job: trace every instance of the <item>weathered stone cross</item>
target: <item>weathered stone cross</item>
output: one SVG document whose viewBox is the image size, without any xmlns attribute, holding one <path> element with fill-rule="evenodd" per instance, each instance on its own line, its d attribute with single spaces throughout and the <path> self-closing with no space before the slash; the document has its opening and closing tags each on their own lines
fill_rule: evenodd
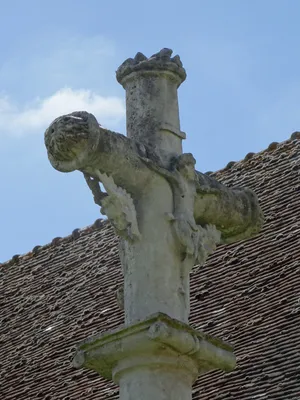
<svg viewBox="0 0 300 400">
<path fill-rule="evenodd" d="M 76 112 L 57 118 L 45 132 L 45 141 L 50 161 L 54 168 L 64 172 L 77 170 L 82 171 L 97 203 L 110 220 L 120 237 L 120 254 L 124 277 L 124 298 L 125 328 L 89 339 L 80 345 L 74 364 L 93 369 L 119 384 L 121 400 L 179 399 L 184 400 L 191 399 L 191 385 L 198 375 L 215 368 L 227 370 L 234 367 L 235 360 L 230 346 L 188 327 L 189 307 L 189 274 L 195 263 L 203 264 L 218 242 L 226 243 L 245 238 L 257 233 L 262 223 L 262 215 L 255 195 L 250 190 L 238 188 L 229 189 L 210 177 L 195 171 L 195 160 L 191 154 L 182 154 L 182 141 L 186 135 L 180 130 L 177 89 L 187 76 L 178 55 L 172 58 L 172 50 L 164 49 L 149 58 L 140 53 L 124 62 L 117 71 L 117 79 L 126 90 L 127 137 L 101 128 L 94 116 L 86 112 Z M 101 192 L 99 182 L 103 183 L 106 193 Z"/>
</svg>

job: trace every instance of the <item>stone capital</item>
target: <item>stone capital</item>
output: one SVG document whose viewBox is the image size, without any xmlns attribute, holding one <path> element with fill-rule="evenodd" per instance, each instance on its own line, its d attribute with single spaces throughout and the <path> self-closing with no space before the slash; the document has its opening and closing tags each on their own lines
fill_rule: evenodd
<svg viewBox="0 0 300 400">
<path fill-rule="evenodd" d="M 235 365 L 235 358 L 232 347 L 218 339 L 209 336 L 190 327 L 186 324 L 173 319 L 162 313 L 158 313 L 143 321 L 108 333 L 92 337 L 78 345 L 78 351 L 72 364 L 78 368 L 82 367 L 94 370 L 106 378 L 111 379 L 118 383 L 123 375 L 134 369 L 143 369 L 180 370 L 190 384 L 201 374 L 214 369 L 221 369 L 227 371 L 234 369 Z"/>
<path fill-rule="evenodd" d="M 140 52 L 137 53 L 135 57 L 126 59 L 117 70 L 116 75 L 118 81 L 125 89 L 127 84 L 130 80 L 135 79 L 140 76 L 163 76 L 168 79 L 172 80 L 177 83 L 177 88 L 186 78 L 186 72 L 178 55 L 171 57 L 172 53 L 171 49 L 164 48 L 164 49 L 148 58 Z"/>
</svg>

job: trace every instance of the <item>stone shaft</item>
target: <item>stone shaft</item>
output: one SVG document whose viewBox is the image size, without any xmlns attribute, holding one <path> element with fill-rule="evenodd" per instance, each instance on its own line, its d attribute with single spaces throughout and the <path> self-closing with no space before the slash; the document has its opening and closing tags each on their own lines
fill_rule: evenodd
<svg viewBox="0 0 300 400">
<path fill-rule="evenodd" d="M 139 142 L 152 148 L 156 154 L 161 156 L 161 161 L 168 163 L 170 157 L 178 155 L 182 153 L 182 140 L 186 136 L 180 129 L 178 98 L 177 91 L 178 87 L 185 78 L 185 72 L 181 64 L 179 57 L 171 59 L 170 56 L 172 52 L 166 48 L 148 59 L 140 60 L 144 56 L 138 53 L 137 60 L 127 61 L 121 66 L 117 72 L 117 78 L 126 90 L 126 110 L 127 136 Z M 179 61 L 180 64 L 175 63 Z"/>
<path fill-rule="evenodd" d="M 176 81 L 172 80 L 172 75 L 170 78 L 163 76 L 159 73 L 155 75 L 150 74 L 144 75 L 137 73 L 126 83 L 125 87 L 126 91 L 126 106 L 127 136 L 146 145 L 153 147 L 159 152 L 165 151 L 167 153 L 178 154 L 182 154 L 182 141 L 183 135 L 180 130 L 178 102 Z"/>
<path fill-rule="evenodd" d="M 141 234 L 140 240 L 128 245 L 125 241 L 121 250 L 121 258 L 124 270 L 124 301 L 125 323 L 130 324 L 144 319 L 157 312 L 162 312 L 173 318 L 187 323 L 189 315 L 189 271 L 182 262 L 182 256 L 166 215 L 173 212 L 173 200 L 172 191 L 166 180 L 155 174 L 152 180 L 144 190 L 136 206 L 137 214 L 141 216 L 139 220 L 139 227 Z"/>
<path fill-rule="evenodd" d="M 120 389 L 120 399 L 125 400 L 133 400 L 137 399 L 148 400 L 173 400 L 177 399 L 184 400 L 192 400 L 192 394 L 191 387 L 193 382 L 192 377 L 180 368 L 174 368 L 174 365 L 160 366 L 158 364 L 159 360 L 156 359 L 156 363 L 152 366 L 149 365 L 131 369 L 125 373 L 118 382 Z M 177 361 L 173 359 L 169 360 L 174 364 Z"/>
</svg>

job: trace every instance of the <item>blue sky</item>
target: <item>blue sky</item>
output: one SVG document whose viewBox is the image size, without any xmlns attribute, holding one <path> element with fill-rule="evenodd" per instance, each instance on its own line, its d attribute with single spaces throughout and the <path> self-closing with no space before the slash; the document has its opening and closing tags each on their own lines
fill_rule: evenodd
<svg viewBox="0 0 300 400">
<path fill-rule="evenodd" d="M 300 2 L 296 0 L 199 0 L 180 2 L 165 0 L 146 2 L 137 1 L 65 0 L 0 0 L 0 180 L 1 184 L 0 235 L 0 262 L 28 251 L 38 244 L 45 244 L 55 237 L 68 235 L 73 229 L 87 226 L 100 216 L 83 178 L 78 172 L 63 174 L 54 170 L 48 161 L 43 141 L 44 130 L 54 118 L 69 111 L 84 109 L 94 113 L 102 125 L 125 134 L 124 91 L 115 79 L 115 70 L 127 58 L 140 51 L 149 56 L 164 47 L 169 47 L 180 55 L 189 76 L 179 91 L 181 126 L 187 135 L 183 150 L 193 153 L 197 160 L 197 169 L 203 171 L 220 169 L 230 161 L 242 159 L 250 150 L 255 152 L 265 149 L 271 141 L 285 141 L 293 131 L 300 130 L 300 73 L 299 30 Z"/>
</svg>

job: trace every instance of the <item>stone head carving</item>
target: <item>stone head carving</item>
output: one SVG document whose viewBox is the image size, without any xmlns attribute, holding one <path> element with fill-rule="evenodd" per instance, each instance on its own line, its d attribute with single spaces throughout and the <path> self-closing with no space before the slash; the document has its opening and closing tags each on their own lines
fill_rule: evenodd
<svg viewBox="0 0 300 400">
<path fill-rule="evenodd" d="M 78 111 L 67 115 L 64 115 L 54 120 L 45 133 L 45 142 L 48 152 L 49 159 L 54 168 L 64 172 L 71 171 L 75 169 L 80 169 L 82 160 L 86 159 L 88 155 L 97 145 L 99 133 L 99 125 L 95 117 L 90 113 L 83 111 Z"/>
</svg>

